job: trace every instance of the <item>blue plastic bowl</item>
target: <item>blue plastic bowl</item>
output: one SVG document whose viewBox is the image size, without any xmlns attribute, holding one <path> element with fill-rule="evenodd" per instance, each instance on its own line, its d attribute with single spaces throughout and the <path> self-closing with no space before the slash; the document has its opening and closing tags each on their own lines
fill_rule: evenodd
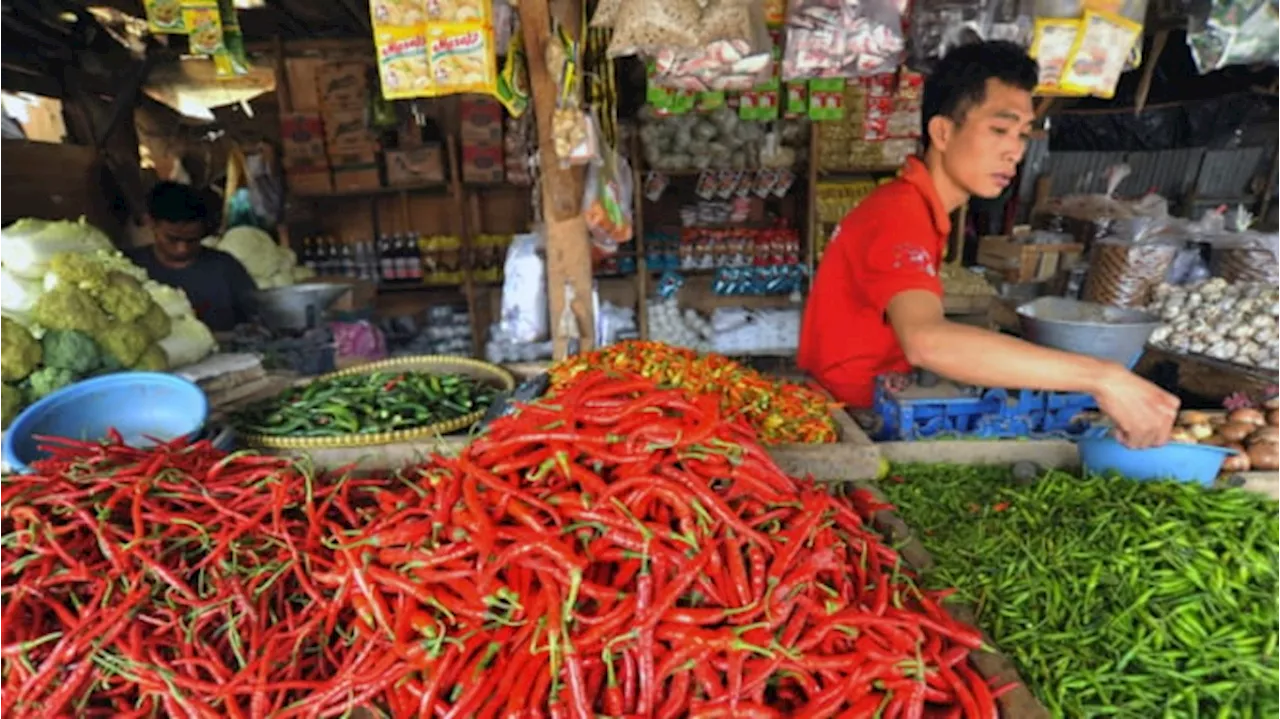
<svg viewBox="0 0 1280 719">
<path fill-rule="evenodd" d="M 44 456 L 37 446 L 42 442 L 36 436 L 62 437 L 79 440 L 95 441 L 106 437 L 109 429 L 115 428 L 129 445 L 140 446 L 150 445 L 149 436 L 164 441 L 195 435 L 205 423 L 208 413 L 208 401 L 202 390 L 193 383 L 171 374 L 147 372 L 123 372 L 97 377 L 68 386 L 32 404 L 19 414 L 5 432 L 3 442 L 3 457 L 10 470 L 21 473 L 29 472 L 28 464 Z"/>
<path fill-rule="evenodd" d="M 1181 443 L 1172 443 L 1156 448 L 1137 450 L 1128 448 L 1112 437 L 1081 439 L 1077 444 L 1082 463 L 1086 471 L 1098 474 L 1114 472 L 1129 478 L 1143 481 L 1170 479 L 1185 482 L 1194 482 L 1207 486 L 1212 486 L 1227 456 L 1237 454 L 1235 450 L 1212 446 Z"/>
</svg>

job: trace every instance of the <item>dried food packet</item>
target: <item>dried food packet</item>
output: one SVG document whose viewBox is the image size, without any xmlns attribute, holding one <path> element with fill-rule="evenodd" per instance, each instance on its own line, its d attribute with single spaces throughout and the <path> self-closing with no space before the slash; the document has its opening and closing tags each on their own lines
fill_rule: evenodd
<svg viewBox="0 0 1280 719">
<path fill-rule="evenodd" d="M 1130 50 L 1141 34 L 1142 28 L 1140 24 L 1116 15 L 1087 11 L 1081 25 L 1081 30 L 1064 67 L 1059 85 L 1066 91 L 1108 99 L 1112 97 Z"/>
<path fill-rule="evenodd" d="M 844 119 L 844 109 L 843 105 L 846 82 L 844 78 L 816 78 L 809 81 L 808 94 L 808 117 L 814 121 L 837 121 Z"/>
<path fill-rule="evenodd" d="M 723 170 L 718 173 L 717 180 L 717 187 L 716 196 L 721 199 L 728 199 L 733 196 L 736 185 L 736 181 L 737 173 L 731 170 Z"/>
<path fill-rule="evenodd" d="M 793 119 L 805 116 L 808 111 L 808 84 L 802 80 L 785 82 L 785 101 L 783 111 L 783 117 L 787 119 Z"/>
<path fill-rule="evenodd" d="M 694 48 L 699 46 L 701 41 L 699 30 L 702 11 L 696 0 L 627 0 L 619 10 L 613 25 L 614 31 L 607 53 L 610 58 L 639 54 L 653 55 L 659 48 L 668 47 Z"/>
<path fill-rule="evenodd" d="M 777 197 L 784 197 L 793 185 L 796 178 L 795 174 L 791 171 L 786 169 L 776 171 L 777 176 L 772 189 L 772 194 Z"/>
<path fill-rule="evenodd" d="M 768 197 L 772 194 L 774 186 L 777 180 L 777 171 L 769 169 L 763 169 L 756 172 L 755 192 L 757 196 L 763 199 Z"/>
<path fill-rule="evenodd" d="M 747 198 L 752 194 L 754 183 L 754 174 L 746 170 L 736 172 L 734 195 L 739 198 Z"/>
<path fill-rule="evenodd" d="M 647 199 L 653 202 L 659 200 L 669 184 L 669 180 L 666 175 L 659 172 L 651 172 L 646 173 L 644 185 L 644 194 Z"/>
<path fill-rule="evenodd" d="M 705 200 L 713 199 L 716 195 L 717 183 L 716 173 L 712 171 L 702 171 L 699 175 L 695 191 L 698 197 Z"/>
</svg>

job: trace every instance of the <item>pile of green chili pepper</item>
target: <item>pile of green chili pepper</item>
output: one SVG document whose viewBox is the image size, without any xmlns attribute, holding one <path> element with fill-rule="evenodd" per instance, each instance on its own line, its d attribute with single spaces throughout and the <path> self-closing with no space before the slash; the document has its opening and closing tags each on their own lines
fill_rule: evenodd
<svg viewBox="0 0 1280 719">
<path fill-rule="evenodd" d="M 551 371 L 554 387 L 564 387 L 586 370 L 602 368 L 637 374 L 665 386 L 680 388 L 696 394 L 711 394 L 719 397 L 721 409 L 729 416 L 742 416 L 765 444 L 801 443 L 810 444 L 833 443 L 839 440 L 836 425 L 830 413 L 840 406 L 815 388 L 766 375 L 723 356 L 712 353 L 702 354 L 687 349 L 650 341 L 629 341 L 614 344 L 600 350 L 572 357 L 556 365 Z"/>
<path fill-rule="evenodd" d="M 980 625 L 1015 662 L 1028 685 L 1056 716 L 1196 717 L 1275 717 L 1280 710 L 1277 650 L 1279 533 L 1276 502 L 1238 490 L 1208 490 L 1189 484 L 1151 483 L 1051 472 L 1032 484 L 1014 482 L 1006 470 L 929 466 L 895 467 L 897 474 L 880 485 L 937 563 L 927 581 L 959 590 L 958 597 L 975 605 Z"/>
<path fill-rule="evenodd" d="M 380 372 L 318 379 L 306 385 L 287 389 L 278 396 L 256 403 L 234 415 L 232 421 L 236 428 L 248 433 L 272 436 L 311 437 L 388 432 L 418 428 L 449 421 L 487 408 L 498 392 L 493 387 L 467 375 L 403 371 L 399 372 Z"/>
</svg>

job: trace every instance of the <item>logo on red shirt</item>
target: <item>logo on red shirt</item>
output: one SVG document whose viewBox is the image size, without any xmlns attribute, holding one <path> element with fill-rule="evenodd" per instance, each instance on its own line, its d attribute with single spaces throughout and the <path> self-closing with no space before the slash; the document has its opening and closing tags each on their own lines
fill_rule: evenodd
<svg viewBox="0 0 1280 719">
<path fill-rule="evenodd" d="M 931 276 L 936 276 L 936 271 L 930 253 L 924 248 L 916 244 L 908 243 L 901 243 L 893 247 L 892 255 L 893 259 L 892 264 L 894 270 L 915 270 L 922 271 Z"/>
</svg>

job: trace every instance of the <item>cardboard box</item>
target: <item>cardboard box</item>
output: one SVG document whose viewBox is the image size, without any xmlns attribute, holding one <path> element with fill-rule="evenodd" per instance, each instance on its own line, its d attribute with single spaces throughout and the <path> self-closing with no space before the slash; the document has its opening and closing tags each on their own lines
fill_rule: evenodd
<svg viewBox="0 0 1280 719">
<path fill-rule="evenodd" d="M 379 171 L 376 165 L 372 166 L 350 166 L 335 168 L 333 172 L 333 179 L 334 189 L 339 192 L 353 192 L 379 189 L 382 185 Z"/>
<path fill-rule="evenodd" d="M 360 149 L 338 152 L 330 152 L 329 157 L 330 164 L 335 170 L 350 167 L 368 167 L 377 165 L 377 158 L 376 151 L 371 149 Z"/>
<path fill-rule="evenodd" d="M 281 116 L 282 163 L 286 168 L 295 167 L 314 166 L 318 164 L 325 164 L 326 146 L 321 119 L 318 114 L 308 113 L 290 113 Z"/>
<path fill-rule="evenodd" d="M 320 67 L 317 73 L 317 81 L 320 105 L 324 107 L 350 107 L 363 106 L 368 99 L 370 87 L 368 80 L 370 66 L 364 63 L 328 63 Z"/>
<path fill-rule="evenodd" d="M 385 153 L 387 180 L 388 186 L 410 186 L 444 182 L 444 158 L 442 145 L 435 143 L 418 148 L 389 151 Z"/>
<path fill-rule="evenodd" d="M 499 183 L 504 180 L 505 172 L 505 166 L 502 144 L 498 143 L 477 143 L 465 146 L 462 151 L 462 166 L 461 170 L 464 182 L 481 183 Z"/>
<path fill-rule="evenodd" d="M 286 154 L 281 156 L 281 164 L 286 172 L 301 171 L 328 171 L 330 167 L 329 158 L 321 145 L 319 154 L 308 155 Z"/>
<path fill-rule="evenodd" d="M 326 167 L 322 169 L 310 169 L 286 170 L 285 177 L 289 191 L 296 195 L 323 195 L 333 193 L 333 181 L 329 169 Z"/>
<path fill-rule="evenodd" d="M 1028 242 L 1026 237 L 984 236 L 979 241 L 978 263 L 996 272 L 1008 282 L 1017 283 L 1037 282 L 1052 279 L 1060 271 L 1077 262 L 1083 254 L 1085 247 L 1081 244 L 1060 241 L 1040 242 Z M 1065 234 L 1060 239 L 1070 239 Z M 1051 240 L 1056 238 L 1044 237 Z"/>
<path fill-rule="evenodd" d="M 503 118 L 501 105 L 497 100 L 480 96 L 467 96 L 461 102 L 460 108 L 461 130 L 461 141 L 464 146 L 479 143 L 501 142 Z"/>
<path fill-rule="evenodd" d="M 318 73 L 325 61 L 318 58 L 287 58 L 285 64 L 290 108 L 295 111 L 318 111 L 321 105 L 318 84 Z"/>
<path fill-rule="evenodd" d="M 377 135 L 368 127 L 366 112 L 362 109 L 357 110 L 348 110 L 326 111 L 323 116 L 324 122 L 325 141 L 330 153 L 358 150 L 376 149 L 378 142 Z"/>
<path fill-rule="evenodd" d="M 397 130 L 397 147 L 402 150 L 409 150 L 424 147 L 423 128 L 411 120 L 400 124 Z"/>
</svg>

